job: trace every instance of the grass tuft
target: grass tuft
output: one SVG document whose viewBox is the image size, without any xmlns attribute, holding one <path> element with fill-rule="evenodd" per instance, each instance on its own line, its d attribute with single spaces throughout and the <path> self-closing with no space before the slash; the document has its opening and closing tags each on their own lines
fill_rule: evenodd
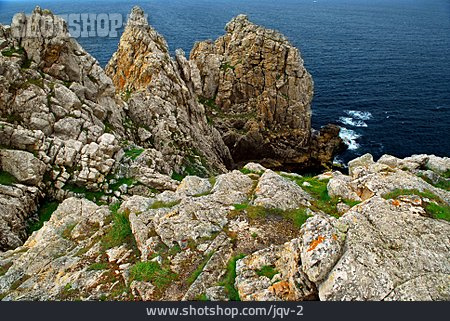
<svg viewBox="0 0 450 321">
<path fill-rule="evenodd" d="M 131 160 L 134 160 L 141 155 L 144 151 L 144 149 L 138 148 L 132 148 L 134 149 L 130 149 L 126 151 L 125 152 L 125 156 L 129 158 L 131 158 Z"/>
<path fill-rule="evenodd" d="M 161 290 L 162 289 L 169 285 L 172 281 L 176 279 L 177 275 L 168 269 L 161 266 L 156 262 L 153 262 L 139 262 L 134 265 L 130 268 L 130 282 L 134 280 L 139 281 L 150 282 L 157 288 Z"/>
<path fill-rule="evenodd" d="M 434 183 L 432 180 L 425 176 L 419 174 L 418 176 L 424 180 L 431 185 L 437 188 L 444 189 L 442 190 L 450 191 L 450 181 L 445 178 L 440 178 L 438 182 Z"/>
<path fill-rule="evenodd" d="M 428 190 L 420 191 L 416 189 L 406 190 L 408 189 L 397 189 L 393 191 L 384 195 L 383 194 L 383 198 L 387 199 L 395 199 L 402 195 L 416 195 L 422 197 L 422 198 L 431 200 L 431 202 L 426 202 L 423 206 L 427 214 L 431 217 L 437 219 L 442 219 L 450 222 L 450 206 L 445 203 L 442 199 Z"/>
<path fill-rule="evenodd" d="M 442 219 L 448 221 L 450 221 L 450 207 L 448 206 L 443 206 L 433 203 L 429 203 L 425 208 L 425 209 L 429 215 L 430 214 L 433 218 L 438 219 Z"/>
<path fill-rule="evenodd" d="M 300 177 L 296 177 L 288 175 L 281 175 L 287 178 L 297 183 L 297 184 L 311 195 L 312 195 L 315 200 L 311 201 L 312 205 L 312 209 L 320 211 L 339 218 L 339 214 L 337 208 L 337 203 L 343 202 L 351 207 L 352 207 L 360 203 L 359 201 L 355 201 L 338 198 L 334 197 L 335 198 L 330 197 L 327 190 L 327 185 L 329 180 L 320 180 L 315 177 L 307 176 Z M 303 185 L 306 181 L 310 185 Z"/>
<path fill-rule="evenodd" d="M 45 201 L 39 209 L 37 213 L 39 219 L 35 222 L 31 223 L 27 228 L 27 233 L 30 234 L 33 232 L 38 230 L 43 226 L 44 222 L 48 221 L 50 218 L 52 214 L 58 207 L 59 203 L 55 201 Z"/>
<path fill-rule="evenodd" d="M 261 268 L 261 269 L 256 271 L 257 275 L 260 276 L 264 276 L 270 278 L 268 279 L 272 279 L 275 275 L 279 273 L 276 269 L 271 266 L 267 265 L 266 265 Z"/>
<path fill-rule="evenodd" d="M 171 208 L 177 205 L 182 201 L 178 200 L 177 201 L 167 202 L 160 201 L 156 201 L 148 208 L 151 209 L 170 208 Z"/>
<path fill-rule="evenodd" d="M 113 222 L 111 227 L 106 234 L 102 239 L 101 244 L 104 249 L 109 249 L 134 240 L 128 216 L 126 213 L 121 213 L 117 210 L 121 205 L 117 203 L 110 206 L 110 210 L 112 213 L 112 218 Z"/>
<path fill-rule="evenodd" d="M 0 185 L 12 185 L 16 183 L 17 183 L 17 179 L 12 175 L 9 173 L 5 171 L 0 171 Z"/>
<path fill-rule="evenodd" d="M 171 176 L 172 179 L 178 181 L 182 182 L 181 181 L 185 178 L 183 177 L 187 176 L 180 173 L 174 171 Z"/>
<path fill-rule="evenodd" d="M 240 255 L 233 256 L 228 263 L 227 268 L 227 270 L 223 281 L 220 285 L 224 286 L 229 298 L 232 301 L 240 301 L 240 299 L 239 294 L 234 285 L 236 276 L 236 262 L 240 259 L 244 258 L 246 256 L 243 254 L 238 254 Z"/>
<path fill-rule="evenodd" d="M 194 301 L 209 301 L 205 293 L 201 294 L 195 297 Z"/>
<path fill-rule="evenodd" d="M 415 195 L 437 201 L 441 202 L 440 198 L 428 190 L 420 191 L 416 189 L 395 189 L 395 190 L 389 193 L 383 195 L 383 198 L 388 199 L 394 199 L 402 195 Z"/>
</svg>

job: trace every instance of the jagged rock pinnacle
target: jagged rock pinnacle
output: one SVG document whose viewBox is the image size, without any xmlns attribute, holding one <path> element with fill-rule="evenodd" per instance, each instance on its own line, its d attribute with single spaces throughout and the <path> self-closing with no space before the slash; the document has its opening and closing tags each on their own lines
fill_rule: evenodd
<svg viewBox="0 0 450 321">
<path fill-rule="evenodd" d="M 247 25 L 251 23 L 250 22 L 247 15 L 243 14 L 239 14 L 239 15 L 235 17 L 229 22 L 227 24 L 225 28 L 226 31 L 229 32 L 233 32 L 234 29 L 239 26 L 242 27 Z"/>
<path fill-rule="evenodd" d="M 148 22 L 145 14 L 144 13 L 143 9 L 138 6 L 134 6 L 131 11 L 128 21 L 128 25 L 134 25 L 143 26 L 147 26 L 148 24 Z"/>
</svg>

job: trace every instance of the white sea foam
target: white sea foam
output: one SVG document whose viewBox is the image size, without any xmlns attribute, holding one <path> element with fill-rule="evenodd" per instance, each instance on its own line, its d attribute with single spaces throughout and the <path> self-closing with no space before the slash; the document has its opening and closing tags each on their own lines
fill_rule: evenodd
<svg viewBox="0 0 450 321">
<path fill-rule="evenodd" d="M 364 120 L 369 120 L 373 118 L 372 114 L 370 112 L 366 111 L 349 110 L 345 110 L 344 112 L 351 117 L 355 119 Z"/>
<path fill-rule="evenodd" d="M 366 123 L 362 120 L 356 120 L 350 117 L 340 117 L 339 120 L 343 124 L 355 127 L 368 127 L 367 123 Z"/>
<path fill-rule="evenodd" d="M 347 145 L 349 150 L 355 150 L 359 148 L 360 146 L 357 142 L 356 140 L 362 136 L 358 134 L 354 131 L 343 127 L 341 127 L 339 135 L 343 140 L 346 145 Z"/>
</svg>

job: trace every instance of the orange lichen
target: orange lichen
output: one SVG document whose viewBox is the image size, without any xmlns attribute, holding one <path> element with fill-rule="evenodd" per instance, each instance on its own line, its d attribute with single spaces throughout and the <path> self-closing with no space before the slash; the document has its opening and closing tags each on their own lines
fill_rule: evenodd
<svg viewBox="0 0 450 321">
<path fill-rule="evenodd" d="M 284 281 L 279 281 L 281 282 L 278 282 L 269 287 L 268 290 L 278 296 L 288 294 L 290 291 L 290 285 L 288 282 Z"/>
<path fill-rule="evenodd" d="M 311 242 L 310 246 L 307 251 L 308 252 L 313 250 L 320 244 L 325 240 L 325 237 L 322 236 L 318 236 L 318 238 Z"/>
<path fill-rule="evenodd" d="M 400 201 L 396 200 L 392 200 L 392 205 L 397 206 L 397 207 L 400 206 L 401 202 L 400 204 Z"/>
<path fill-rule="evenodd" d="M 332 234 L 332 239 L 335 241 L 338 239 L 336 234 Z"/>
</svg>

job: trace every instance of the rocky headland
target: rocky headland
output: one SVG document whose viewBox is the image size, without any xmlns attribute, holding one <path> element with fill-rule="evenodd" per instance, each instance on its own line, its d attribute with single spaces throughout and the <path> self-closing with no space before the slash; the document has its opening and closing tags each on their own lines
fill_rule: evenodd
<svg viewBox="0 0 450 321">
<path fill-rule="evenodd" d="M 280 33 L 254 24 L 241 14 L 227 24 L 225 35 L 216 40 L 196 43 L 188 59 L 180 49 L 171 58 L 166 41 L 148 23 L 141 8 L 134 7 L 115 53 L 104 70 L 68 33 L 65 23 L 47 10 L 36 8 L 31 15 L 17 14 L 10 25 L 0 27 L 0 299 L 11 300 L 450 300 L 450 158 L 431 155 L 415 155 L 401 159 L 386 154 L 377 161 L 368 153 L 348 163 L 348 172 L 325 170 L 343 146 L 337 125 L 329 125 L 317 131 L 311 128 L 312 77 L 304 67 L 299 51 Z M 292 171 L 322 169 L 318 176 L 302 176 Z M 43 26 L 51 26 L 54 33 L 50 38 Z M 34 30 L 33 38 L 24 32 Z"/>
</svg>

